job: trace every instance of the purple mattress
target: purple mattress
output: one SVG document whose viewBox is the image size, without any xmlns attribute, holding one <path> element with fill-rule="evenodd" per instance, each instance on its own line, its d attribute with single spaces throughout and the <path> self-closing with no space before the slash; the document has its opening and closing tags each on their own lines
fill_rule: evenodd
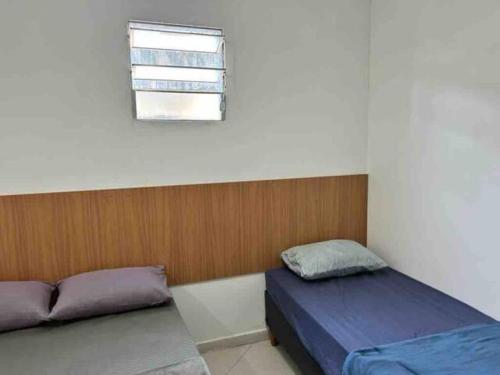
<svg viewBox="0 0 500 375">
<path fill-rule="evenodd" d="M 301 341 L 326 374 L 341 374 L 344 361 L 349 352 L 356 350 L 400 341 L 476 324 L 495 322 L 496 321 L 467 305 L 451 297 L 390 268 L 385 268 L 379 271 L 340 278 L 312 281 L 305 281 L 284 267 L 266 272 L 266 287 L 269 294 L 296 332 Z"/>
</svg>

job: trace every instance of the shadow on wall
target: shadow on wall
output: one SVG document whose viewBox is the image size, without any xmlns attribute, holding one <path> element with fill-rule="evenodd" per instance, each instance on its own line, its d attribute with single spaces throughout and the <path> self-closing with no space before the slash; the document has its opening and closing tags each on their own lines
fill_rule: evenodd
<svg viewBox="0 0 500 375">
<path fill-rule="evenodd" d="M 265 285 L 264 274 L 260 273 L 193 284 L 176 286 L 172 288 L 173 295 L 180 312 L 196 342 L 200 342 L 249 332 L 265 328 L 264 295 Z"/>
</svg>

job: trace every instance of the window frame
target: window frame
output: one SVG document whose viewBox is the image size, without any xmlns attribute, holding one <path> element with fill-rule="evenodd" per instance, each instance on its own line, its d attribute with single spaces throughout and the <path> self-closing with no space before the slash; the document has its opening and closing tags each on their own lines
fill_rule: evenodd
<svg viewBox="0 0 500 375">
<path fill-rule="evenodd" d="M 223 28 L 205 26 L 182 24 L 171 23 L 155 21 L 147 21 L 134 19 L 130 19 L 127 23 L 127 30 L 129 77 L 132 100 L 132 113 L 134 120 L 142 122 L 156 122 L 172 124 L 179 123 L 210 123 L 226 121 L 227 85 L 226 42 L 226 36 Z M 211 93 L 220 95 L 220 107 L 221 119 L 190 119 L 142 118 L 138 118 L 136 92 L 158 92 L 177 93 L 206 94 L 211 92 L 195 91 L 167 90 L 163 91 L 147 90 L 134 90 L 133 66 L 142 66 L 139 64 L 132 64 L 131 28 L 131 24 L 135 23 L 149 25 L 152 27 L 151 31 L 158 31 L 154 29 L 154 25 L 162 26 L 206 30 L 213 30 L 221 33 L 213 35 L 222 38 L 221 49 L 222 63 L 222 68 L 193 67 L 189 67 L 178 65 L 169 65 L 169 67 L 177 68 L 196 69 L 204 69 L 222 71 L 222 93 L 213 92 Z M 170 33 L 189 34 L 179 31 L 165 31 Z M 204 33 L 190 33 L 196 35 L 211 35 Z"/>
</svg>

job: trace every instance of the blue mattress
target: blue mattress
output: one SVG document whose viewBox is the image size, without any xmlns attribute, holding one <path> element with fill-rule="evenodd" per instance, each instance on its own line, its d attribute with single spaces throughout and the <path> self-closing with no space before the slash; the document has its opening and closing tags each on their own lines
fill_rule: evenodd
<svg viewBox="0 0 500 375">
<path fill-rule="evenodd" d="M 419 337 L 476 324 L 491 323 L 496 320 L 451 297 L 390 268 L 386 268 L 372 273 L 365 273 L 347 277 L 313 281 L 306 281 L 297 276 L 286 268 L 280 268 L 266 272 L 266 287 L 269 294 L 294 329 L 304 345 L 326 374 L 341 374 L 343 363 L 347 355 L 352 351 Z"/>
</svg>

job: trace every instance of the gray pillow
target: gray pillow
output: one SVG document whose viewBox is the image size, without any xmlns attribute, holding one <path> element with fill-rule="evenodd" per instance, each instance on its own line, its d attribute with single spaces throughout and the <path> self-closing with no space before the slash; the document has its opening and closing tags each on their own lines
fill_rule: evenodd
<svg viewBox="0 0 500 375">
<path fill-rule="evenodd" d="M 16 281 L 12 282 L 0 282 L 0 332 L 36 326 L 43 322 L 48 320 L 51 298 L 54 287 L 47 283 L 35 281 Z"/>
<path fill-rule="evenodd" d="M 340 277 L 366 271 L 374 271 L 387 266 L 387 264 L 365 247 L 355 241 L 343 240 L 333 240 L 293 247 L 281 253 L 282 259 L 290 269 L 302 278 L 311 280 L 332 277 Z"/>
<path fill-rule="evenodd" d="M 56 303 L 49 316 L 50 320 L 70 320 L 128 311 L 163 304 L 171 301 L 172 297 L 166 283 L 165 267 L 159 266 L 154 267 L 138 267 L 103 270 L 79 274 L 60 281 L 57 284 L 59 295 Z"/>
</svg>

